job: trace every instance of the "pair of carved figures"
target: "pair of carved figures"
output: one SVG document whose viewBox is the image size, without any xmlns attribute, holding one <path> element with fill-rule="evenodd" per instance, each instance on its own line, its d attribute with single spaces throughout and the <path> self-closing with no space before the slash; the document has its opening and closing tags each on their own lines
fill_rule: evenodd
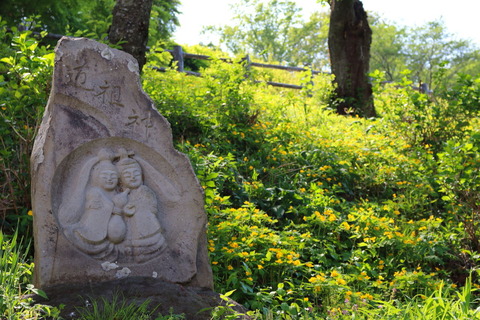
<svg viewBox="0 0 480 320">
<path fill-rule="evenodd" d="M 65 203 L 61 205 L 60 211 L 68 215 L 66 211 L 75 212 L 77 217 L 66 224 L 64 230 L 67 237 L 78 249 L 96 259 L 123 262 L 134 262 L 139 263 L 147 261 L 159 255 L 166 248 L 166 243 L 158 217 L 158 205 L 155 193 L 143 183 L 142 169 L 139 163 L 125 149 L 120 148 L 117 155 L 113 155 L 109 150 L 101 149 L 96 157 L 91 158 L 83 167 L 81 175 L 85 183 L 78 184 L 76 193 Z"/>
</svg>

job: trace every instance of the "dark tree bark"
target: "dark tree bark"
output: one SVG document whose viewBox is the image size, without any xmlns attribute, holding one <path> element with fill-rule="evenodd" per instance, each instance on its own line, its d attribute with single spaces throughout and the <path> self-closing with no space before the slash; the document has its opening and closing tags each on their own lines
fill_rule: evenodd
<svg viewBox="0 0 480 320">
<path fill-rule="evenodd" d="M 141 70 L 146 61 L 145 55 L 146 51 L 146 47 L 148 39 L 149 23 L 153 0 L 117 0 L 113 12 L 112 24 L 109 31 L 109 40 L 113 45 L 121 41 L 124 42 L 121 46 L 123 50 L 133 55 L 138 61 L 140 69 Z"/>
<path fill-rule="evenodd" d="M 335 76 L 335 83 L 336 87 L 332 101 L 335 105 L 336 109 L 339 114 L 347 114 L 352 108 L 354 113 L 366 117 L 374 117 L 376 114 L 373 103 L 372 92 L 372 87 L 369 81 L 368 77 L 370 53 L 370 48 L 372 37 L 372 32 L 369 26 L 366 13 L 360 0 L 330 0 L 331 11 L 328 41 L 332 71 Z"/>
</svg>

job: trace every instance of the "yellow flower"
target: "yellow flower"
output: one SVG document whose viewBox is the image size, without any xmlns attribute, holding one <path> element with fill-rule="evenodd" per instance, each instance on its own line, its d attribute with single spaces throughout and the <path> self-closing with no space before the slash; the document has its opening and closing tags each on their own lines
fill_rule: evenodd
<svg viewBox="0 0 480 320">
<path fill-rule="evenodd" d="M 302 265 L 301 264 L 301 262 L 299 260 L 295 260 L 291 263 L 296 266 Z"/>
<path fill-rule="evenodd" d="M 263 265 L 259 265 L 256 267 L 260 270 L 264 268 Z"/>
<path fill-rule="evenodd" d="M 314 266 L 313 263 L 309 262 L 308 262 L 304 265 L 310 268 L 312 268 Z"/>
<path fill-rule="evenodd" d="M 230 265 L 226 268 L 229 270 L 233 270 L 233 266 L 231 265 Z"/>
<path fill-rule="evenodd" d="M 33 216 L 33 211 L 31 210 L 29 210 L 27 214 L 30 216 Z"/>
<path fill-rule="evenodd" d="M 346 283 L 346 281 L 345 280 L 341 278 L 337 278 L 336 283 L 340 285 L 345 285 Z"/>
<path fill-rule="evenodd" d="M 350 230 L 351 226 L 350 228 L 350 225 L 346 222 L 345 221 L 341 223 L 341 226 L 346 230 Z"/>
<path fill-rule="evenodd" d="M 331 272 L 330 276 L 332 277 L 336 277 L 340 275 L 336 270 L 335 270 Z"/>
<path fill-rule="evenodd" d="M 213 265 L 217 265 L 219 263 L 217 261 L 213 261 L 212 263 Z"/>
</svg>

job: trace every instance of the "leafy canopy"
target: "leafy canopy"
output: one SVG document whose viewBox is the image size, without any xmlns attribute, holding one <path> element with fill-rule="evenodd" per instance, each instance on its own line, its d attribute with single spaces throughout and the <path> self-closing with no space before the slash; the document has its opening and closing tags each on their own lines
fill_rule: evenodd
<svg viewBox="0 0 480 320">
<path fill-rule="evenodd" d="M 233 25 L 220 27 L 210 26 L 204 31 L 211 32 L 217 32 L 220 36 L 220 42 L 226 46 L 228 50 L 234 54 L 249 54 L 264 61 L 276 61 L 292 65 L 315 65 L 319 67 L 326 65 L 326 41 L 328 30 L 327 14 L 315 12 L 306 22 L 301 14 L 301 9 L 292 1 L 271 0 L 267 3 L 260 0 L 241 0 L 232 7 L 234 12 Z"/>
</svg>

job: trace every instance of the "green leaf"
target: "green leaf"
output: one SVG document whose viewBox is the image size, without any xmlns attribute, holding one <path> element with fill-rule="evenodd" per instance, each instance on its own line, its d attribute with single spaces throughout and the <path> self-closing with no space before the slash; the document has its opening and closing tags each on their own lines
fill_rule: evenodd
<svg viewBox="0 0 480 320">
<path fill-rule="evenodd" d="M 227 293 L 220 295 L 224 297 L 229 297 L 237 290 L 235 289 L 230 291 L 228 291 Z"/>
<path fill-rule="evenodd" d="M 270 251 L 268 251 L 265 256 L 265 260 L 268 261 L 270 261 L 272 257 L 272 252 Z"/>
<path fill-rule="evenodd" d="M 15 64 L 15 59 L 12 57 L 5 57 L 1 59 L 0 60 L 0 61 L 8 64 L 12 66 L 16 65 Z"/>
<path fill-rule="evenodd" d="M 206 180 L 212 180 L 218 177 L 219 174 L 215 172 L 211 173 L 209 173 L 205 179 Z"/>
<path fill-rule="evenodd" d="M 215 186 L 215 185 L 214 181 L 207 181 L 206 184 L 207 187 L 214 188 Z"/>
</svg>

